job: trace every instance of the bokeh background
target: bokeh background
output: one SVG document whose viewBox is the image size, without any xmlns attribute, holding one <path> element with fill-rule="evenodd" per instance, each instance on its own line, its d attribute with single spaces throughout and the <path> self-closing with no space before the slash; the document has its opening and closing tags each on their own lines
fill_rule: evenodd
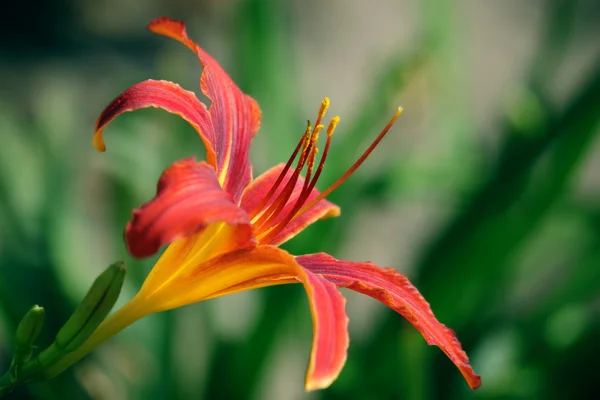
<svg viewBox="0 0 600 400">
<path fill-rule="evenodd" d="M 98 155 L 91 146 L 92 126 L 103 107 L 126 87 L 148 78 L 172 80 L 197 93 L 200 67 L 195 56 L 177 42 L 150 34 L 144 26 L 161 14 L 187 21 L 190 35 L 217 58 L 243 90 L 259 100 L 264 122 L 251 150 L 256 175 L 287 158 L 309 118 L 313 120 L 322 97 L 331 97 L 331 114 L 342 116 L 321 185 L 334 181 L 368 145 L 400 104 L 406 109 L 393 130 L 360 171 L 329 198 L 342 207 L 342 217 L 314 225 L 284 247 L 297 254 L 326 251 L 342 259 L 369 260 L 404 272 L 426 296 L 438 318 L 456 331 L 484 385 L 473 393 L 441 350 L 429 346 L 403 318 L 372 299 L 347 292 L 351 342 L 347 364 L 338 380 L 328 390 L 306 394 L 302 387 L 312 334 L 307 302 L 301 286 L 274 287 L 213 300 L 149 317 L 128 329 L 56 379 L 16 390 L 12 397 L 27 399 L 588 399 L 600 397 L 600 50 L 600 3 L 593 0 L 477 1 L 473 0 L 281 1 L 100 0 L 92 2 L 31 0 L 3 7 L 0 42 L 0 365 L 3 373 L 9 366 L 16 323 L 32 304 L 44 305 L 47 316 L 39 347 L 47 346 L 94 279 L 112 261 L 124 259 L 129 271 L 120 304 L 133 295 L 152 266 L 152 260 L 136 261 L 126 254 L 121 232 L 133 209 L 152 197 L 160 172 L 176 159 L 205 153 L 194 131 L 175 116 L 152 109 L 123 115 L 106 132 L 108 152 Z"/>
</svg>

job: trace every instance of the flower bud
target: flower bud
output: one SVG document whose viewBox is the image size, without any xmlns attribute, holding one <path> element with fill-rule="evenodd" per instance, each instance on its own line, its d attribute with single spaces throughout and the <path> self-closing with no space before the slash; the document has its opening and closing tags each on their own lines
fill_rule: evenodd
<svg viewBox="0 0 600 400">
<path fill-rule="evenodd" d="M 44 308 L 35 305 L 27 312 L 18 325 L 16 333 L 16 338 L 15 351 L 13 359 L 13 365 L 20 365 L 26 362 L 31 357 L 33 350 L 33 343 L 39 335 L 42 329 L 44 318 Z"/>
<path fill-rule="evenodd" d="M 57 335 L 54 343 L 57 349 L 64 353 L 67 353 L 75 350 L 95 331 L 98 326 L 105 318 L 112 308 L 120 293 L 124 279 L 126 270 L 123 262 L 117 262 L 108 267 L 95 281 L 85 297 L 65 324 L 60 330 Z"/>
</svg>

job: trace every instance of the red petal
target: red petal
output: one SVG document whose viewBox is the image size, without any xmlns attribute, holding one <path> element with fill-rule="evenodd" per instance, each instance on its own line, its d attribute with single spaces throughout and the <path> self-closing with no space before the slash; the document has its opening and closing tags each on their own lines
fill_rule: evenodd
<svg viewBox="0 0 600 400">
<path fill-rule="evenodd" d="M 103 130 L 113 119 L 123 113 L 149 107 L 161 108 L 182 117 L 196 129 L 206 146 L 207 150 L 207 160 L 211 165 L 216 165 L 215 156 L 216 140 L 211 118 L 204 104 L 197 99 L 194 93 L 182 89 L 179 85 L 166 81 L 147 80 L 134 85 L 127 89 L 110 103 L 102 112 L 96 123 L 93 144 L 100 151 L 104 151 L 105 147 L 102 136 Z"/>
<path fill-rule="evenodd" d="M 216 137 L 216 143 L 215 150 L 216 154 L 219 180 L 226 191 L 233 195 L 234 200 L 239 200 L 243 190 L 251 180 L 251 167 L 248 155 L 250 143 L 260 124 L 260 109 L 256 102 L 240 90 L 217 62 L 207 53 L 188 37 L 184 23 L 164 17 L 154 20 L 149 24 L 149 28 L 152 32 L 173 38 L 184 44 L 197 54 L 204 69 L 201 78 L 201 88 L 204 94 L 211 99 L 212 103 L 209 111 L 213 121 Z"/>
<path fill-rule="evenodd" d="M 396 311 L 408 320 L 423 336 L 429 345 L 438 345 L 458 368 L 466 380 L 471 389 L 475 389 L 481 385 L 481 378 L 473 371 L 468 359 L 453 331 L 442 324 L 436 319 L 427 302 L 405 276 L 392 269 L 382 269 L 371 263 L 365 262 L 353 262 L 338 260 L 324 253 L 296 257 L 296 261 L 305 268 L 320 275 L 340 287 L 345 287 L 370 296 L 380 301 Z"/>
<path fill-rule="evenodd" d="M 260 246 L 244 253 L 243 249 L 237 253 L 240 260 L 237 264 L 253 264 L 262 265 L 261 269 L 265 270 L 267 265 L 284 264 L 291 268 L 289 272 L 303 283 L 308 296 L 313 320 L 313 344 L 305 382 L 306 389 L 310 391 L 328 387 L 338 376 L 345 364 L 349 342 L 348 331 L 348 318 L 345 312 L 345 299 L 335 285 L 308 270 L 301 267 L 290 254 L 274 246 Z M 230 292 L 237 291 L 240 287 L 234 287 Z M 232 254 L 223 258 L 237 257 Z M 260 280 L 256 282 L 264 286 Z M 286 283 L 282 278 L 281 282 Z"/>
<path fill-rule="evenodd" d="M 345 312 L 345 299 L 335 285 L 305 269 L 303 282 L 309 298 L 313 320 L 313 346 L 306 377 L 305 386 L 308 391 L 326 388 L 337 378 L 346 361 L 349 342 L 348 331 L 348 318 Z"/>
<path fill-rule="evenodd" d="M 216 222 L 225 222 L 230 225 L 236 225 L 240 227 L 240 232 L 237 236 L 240 246 L 248 243 L 251 239 L 251 230 L 247 214 L 233 202 L 231 195 L 223 191 L 218 181 L 213 167 L 204 162 L 196 162 L 192 157 L 174 163 L 164 172 L 158 183 L 156 197 L 152 200 L 133 212 L 133 217 L 126 227 L 126 240 L 129 251 L 134 257 L 140 258 L 150 256 L 157 252 L 161 245 L 171 242 L 179 238 L 190 236 L 199 232 L 209 224 Z"/>
<path fill-rule="evenodd" d="M 282 232 L 280 232 L 270 244 L 277 246 L 292 238 L 309 225 L 321 219 L 340 215 L 340 210 L 338 206 L 326 200 L 322 200 L 298 217 L 289 222 Z M 250 214 L 257 207 L 258 207 L 277 179 L 284 167 L 284 164 L 280 164 L 265 172 L 251 183 L 243 193 L 240 206 Z M 277 223 L 285 218 L 293 207 L 301 192 L 302 187 L 304 183 L 304 179 L 299 177 L 292 194 L 285 207 L 273 223 Z M 266 207 L 272 204 L 274 199 L 279 195 L 293 174 L 293 170 L 290 169 L 285 176 L 278 189 L 267 204 Z M 307 202 L 313 199 L 319 195 L 319 190 L 313 189 L 307 200 Z"/>
<path fill-rule="evenodd" d="M 235 250 L 199 263 L 189 262 L 183 273 L 178 271 L 178 263 L 168 269 L 178 276 L 171 277 L 166 284 L 162 284 L 158 290 L 151 284 L 144 283 L 145 296 L 153 296 L 152 304 L 159 310 L 164 310 L 182 306 L 199 301 L 222 296 L 242 291 L 280 284 L 302 282 L 306 290 L 313 319 L 313 344 L 306 376 L 306 390 L 322 389 L 330 385 L 338 376 L 345 362 L 349 343 L 347 326 L 348 320 L 345 311 L 345 299 L 334 284 L 301 267 L 290 254 L 274 246 L 258 246 Z"/>
</svg>

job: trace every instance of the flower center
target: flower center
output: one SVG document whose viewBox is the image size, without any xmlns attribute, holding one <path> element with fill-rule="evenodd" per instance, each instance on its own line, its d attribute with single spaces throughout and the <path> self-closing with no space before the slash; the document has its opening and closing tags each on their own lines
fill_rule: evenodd
<svg viewBox="0 0 600 400">
<path fill-rule="evenodd" d="M 329 99 L 325 97 L 321 105 L 313 128 L 308 120 L 307 128 L 288 161 L 266 196 L 250 215 L 255 236 L 261 244 L 269 244 L 286 226 L 291 221 L 304 213 L 340 186 L 367 158 L 387 133 L 402 111 L 400 106 L 396 113 L 369 147 L 349 169 L 336 181 L 319 195 L 307 202 L 322 172 L 328 153 L 333 133 L 340 119 L 338 116 L 331 119 L 326 131 L 327 137 L 322 156 L 314 174 L 312 175 L 318 150 L 317 146 L 320 132 L 325 128 L 321 123 L 330 103 Z M 290 211 L 282 217 L 282 213 L 294 191 L 302 170 L 306 167 L 306 176 L 299 195 Z M 296 166 L 290 178 L 271 203 L 270 202 L 278 190 L 296 158 L 298 158 Z"/>
</svg>

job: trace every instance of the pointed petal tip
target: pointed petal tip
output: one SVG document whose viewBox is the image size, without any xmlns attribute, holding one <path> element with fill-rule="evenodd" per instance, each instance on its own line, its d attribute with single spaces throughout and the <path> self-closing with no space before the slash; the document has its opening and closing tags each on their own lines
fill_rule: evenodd
<svg viewBox="0 0 600 400">
<path fill-rule="evenodd" d="M 149 30 L 154 32 L 156 29 L 160 29 L 162 27 L 169 26 L 173 27 L 177 26 L 185 29 L 185 23 L 182 21 L 170 18 L 171 17 L 161 16 L 163 17 L 158 17 L 152 20 L 147 26 Z"/>
<path fill-rule="evenodd" d="M 311 313 L 313 317 L 313 344 L 305 380 L 305 389 L 309 391 L 327 388 L 337 379 L 346 362 L 349 344 L 348 325 L 349 320 L 345 310 L 346 300 L 333 283 L 327 281 L 322 277 L 305 270 L 302 273 L 305 287 L 311 303 Z"/>
<path fill-rule="evenodd" d="M 103 130 L 117 117 L 124 113 L 150 107 L 162 109 L 182 118 L 194 128 L 205 145 L 207 153 L 206 157 L 209 164 L 215 165 L 216 152 L 215 147 L 216 140 L 211 118 L 204 104 L 199 101 L 194 93 L 181 88 L 178 84 L 169 81 L 148 79 L 131 86 L 110 102 L 101 113 L 95 125 L 92 144 L 100 153 L 106 150 L 103 138 Z"/>
<path fill-rule="evenodd" d="M 296 257 L 296 261 L 306 269 L 324 278 L 340 287 L 344 287 L 364 294 L 374 298 L 385 304 L 406 318 L 422 335 L 428 344 L 438 346 L 450 359 L 457 367 L 471 389 L 477 389 L 481 384 L 481 378 L 474 371 L 470 364 L 466 353 L 452 330 L 439 322 L 431 310 L 429 304 L 405 276 L 393 269 L 378 268 L 375 264 L 338 260 L 324 253 Z"/>
<path fill-rule="evenodd" d="M 348 336 L 346 336 L 344 351 L 343 352 L 344 356 L 337 364 L 333 370 L 326 374 L 322 374 L 321 376 L 314 376 L 315 368 L 313 361 L 315 359 L 311 353 L 311 361 L 308 368 L 305 380 L 305 390 L 308 392 L 325 389 L 331 386 L 338 378 L 347 360 L 347 351 L 349 347 L 349 343 Z M 345 321 L 346 331 L 349 319 L 346 315 Z M 344 299 L 344 305 L 345 303 L 345 297 Z"/>
<path fill-rule="evenodd" d="M 248 155 L 250 144 L 260 125 L 260 109 L 254 99 L 242 92 L 214 58 L 201 48 L 188 36 L 185 23 L 165 17 L 161 17 L 150 22 L 148 28 L 151 32 L 177 40 L 195 53 L 204 69 L 202 73 L 200 85 L 202 91 L 211 101 L 210 112 L 218 145 L 215 149 L 217 156 L 218 177 L 224 188 L 228 192 L 238 201 L 244 189 L 251 181 L 251 167 Z"/>
<path fill-rule="evenodd" d="M 185 23 L 182 21 L 172 19 L 168 17 L 159 17 L 150 22 L 147 27 L 150 31 L 156 34 L 165 36 L 176 40 L 187 46 L 191 50 L 199 55 L 198 52 L 199 48 L 194 41 L 190 39 L 187 33 Z M 200 61 L 204 67 L 205 64 L 201 56 Z"/>
<path fill-rule="evenodd" d="M 312 379 L 307 377 L 305 384 L 305 390 L 308 392 L 325 389 L 329 387 L 337 378 L 339 373 L 328 377 L 324 377 L 317 379 Z"/>
<path fill-rule="evenodd" d="M 92 143 L 93 147 L 99 152 L 104 152 L 106 151 L 106 147 L 103 138 L 103 129 L 97 129 L 94 133 Z"/>
<path fill-rule="evenodd" d="M 480 387 L 482 383 L 481 377 L 479 375 L 475 374 L 473 370 L 469 366 L 470 370 L 470 373 L 463 373 L 463 375 L 469 386 L 471 390 L 474 390 Z"/>
<path fill-rule="evenodd" d="M 167 36 L 174 37 L 174 35 L 187 39 L 186 25 L 183 21 L 172 19 L 168 17 L 159 17 L 151 21 L 147 26 L 148 30 L 154 33 Z"/>
<path fill-rule="evenodd" d="M 325 219 L 335 217 L 337 217 L 341 215 L 341 209 L 339 206 L 335 205 L 332 207 L 325 213 L 321 219 Z"/>
</svg>

